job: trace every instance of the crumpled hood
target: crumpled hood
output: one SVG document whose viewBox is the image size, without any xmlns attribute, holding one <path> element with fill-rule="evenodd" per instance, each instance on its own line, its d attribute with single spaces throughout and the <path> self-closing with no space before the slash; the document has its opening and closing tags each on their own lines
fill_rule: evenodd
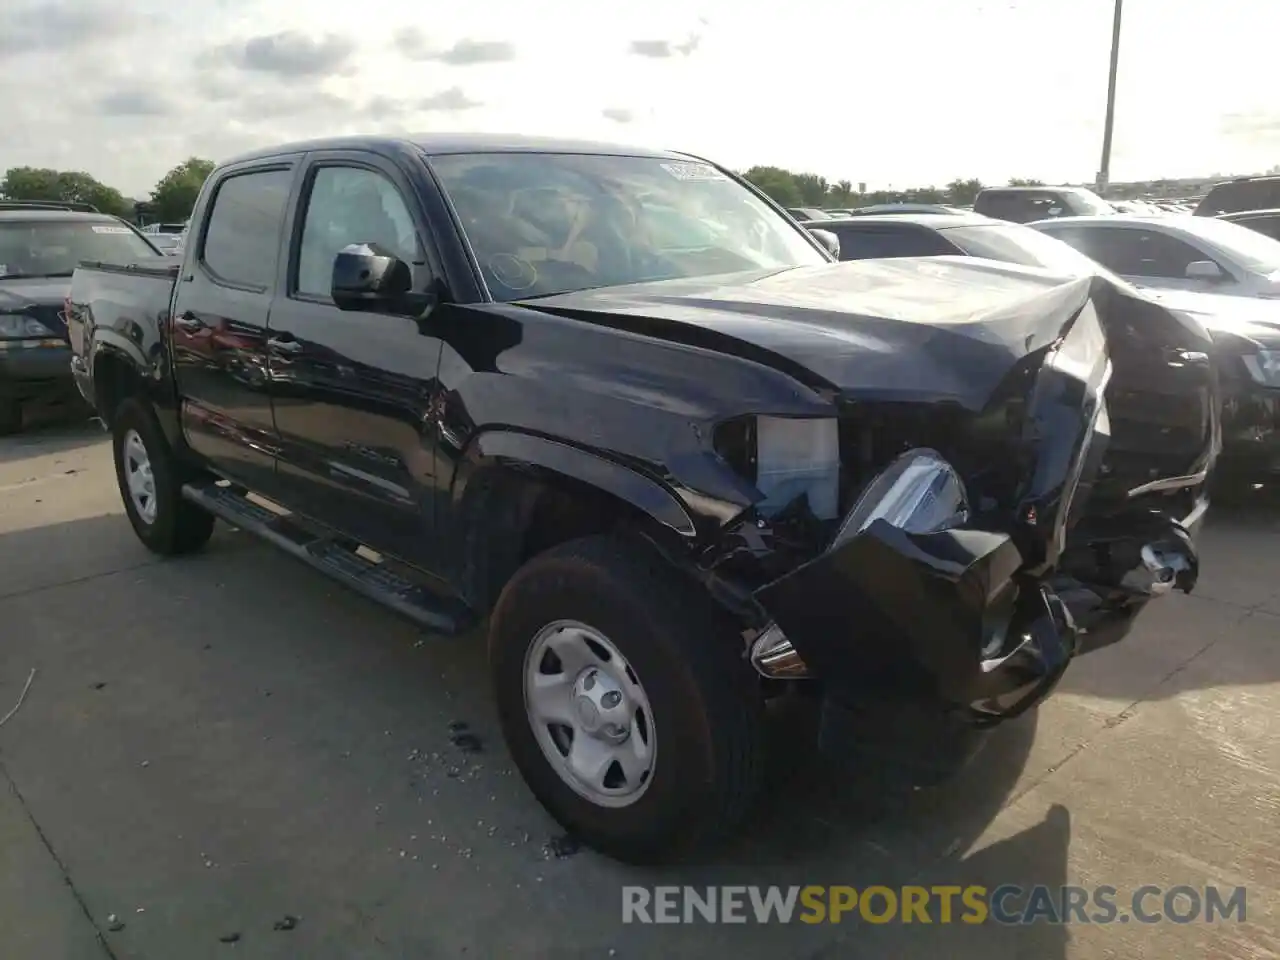
<svg viewBox="0 0 1280 960">
<path fill-rule="evenodd" d="M 832 388 L 848 398 L 883 401 L 952 402 L 979 411 L 1011 368 L 1020 360 L 1056 340 L 1087 300 L 1099 278 L 1068 278 L 1034 269 L 963 257 L 931 257 L 837 263 L 808 267 L 601 288 L 532 299 L 522 305 L 549 313 L 739 355 L 784 369 L 817 386 Z"/>
</svg>

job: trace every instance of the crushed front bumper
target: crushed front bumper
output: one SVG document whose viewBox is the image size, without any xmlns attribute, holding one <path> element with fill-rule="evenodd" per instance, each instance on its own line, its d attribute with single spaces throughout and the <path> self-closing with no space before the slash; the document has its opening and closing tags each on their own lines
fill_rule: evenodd
<svg viewBox="0 0 1280 960">
<path fill-rule="evenodd" d="M 1037 705 L 1051 692 L 1075 656 L 1102 645 L 1108 625 L 1130 620 L 1146 601 L 1171 589 L 1192 590 L 1199 569 L 1194 536 L 1204 509 L 1200 508 L 1184 522 L 1152 514 L 1126 533 L 1137 562 L 1118 572 L 1116 588 L 1132 601 L 1104 608 L 1097 597 L 1116 595 L 1110 590 L 1058 590 L 1055 580 L 1027 577 L 1023 556 L 1009 534 L 961 528 L 914 536 L 880 519 L 859 534 L 755 593 L 774 623 L 755 644 L 757 669 L 782 677 L 798 675 L 800 667 L 823 682 L 828 697 L 849 704 L 875 699 L 924 700 L 980 726 L 1012 718 Z"/>
</svg>

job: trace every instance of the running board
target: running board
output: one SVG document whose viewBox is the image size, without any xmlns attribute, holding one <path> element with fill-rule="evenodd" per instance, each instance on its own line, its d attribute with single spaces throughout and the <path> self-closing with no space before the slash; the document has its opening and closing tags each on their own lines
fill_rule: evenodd
<svg viewBox="0 0 1280 960">
<path fill-rule="evenodd" d="M 459 600 L 446 597 L 397 573 L 382 562 L 367 558 L 334 537 L 314 531 L 290 514 L 277 513 L 255 502 L 232 487 L 210 483 L 186 484 L 181 491 L 185 499 L 205 509 L 226 522 L 266 540 L 342 584 L 406 617 L 422 627 L 436 633 L 455 636 L 473 624 L 474 617 L 469 608 Z"/>
</svg>

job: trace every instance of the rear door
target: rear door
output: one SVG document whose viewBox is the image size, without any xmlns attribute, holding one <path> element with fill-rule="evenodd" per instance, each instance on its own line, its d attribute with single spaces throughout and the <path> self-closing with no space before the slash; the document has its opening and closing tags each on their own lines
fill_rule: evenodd
<svg viewBox="0 0 1280 960">
<path fill-rule="evenodd" d="M 440 273 L 410 176 L 391 161 L 363 151 L 335 151 L 310 154 L 294 214 L 286 290 L 273 309 L 268 350 L 276 427 L 281 439 L 280 479 L 290 487 L 288 505 L 381 552 L 428 568 L 433 567 L 435 460 L 433 406 L 442 342 L 412 317 L 338 309 L 330 295 L 334 256 L 349 243 L 378 243 L 413 267 L 415 291 L 428 291 Z"/>
<path fill-rule="evenodd" d="M 194 222 L 200 225 L 193 250 L 178 278 L 171 340 L 175 375 L 182 404 L 182 426 L 187 443 L 220 473 L 268 496 L 274 495 L 277 440 L 267 385 L 266 340 L 268 319 L 277 288 L 287 205 L 300 157 L 286 157 L 227 168 L 206 193 Z"/>
</svg>

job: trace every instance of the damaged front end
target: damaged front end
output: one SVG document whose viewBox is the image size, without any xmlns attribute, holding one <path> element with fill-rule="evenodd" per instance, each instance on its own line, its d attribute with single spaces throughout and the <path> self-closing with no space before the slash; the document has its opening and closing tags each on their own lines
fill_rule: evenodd
<svg viewBox="0 0 1280 960">
<path fill-rule="evenodd" d="M 1191 591 L 1199 569 L 1193 535 L 1204 505 L 1195 482 L 1158 491 L 1170 499 L 1152 503 L 1149 490 L 1136 487 L 1100 508 L 1093 494 L 1112 464 L 1112 416 L 1107 403 L 1116 367 L 1097 305 L 1089 298 L 1054 342 L 1016 365 L 980 416 L 940 407 L 906 409 L 856 401 L 841 411 L 840 442 L 844 490 L 793 499 L 784 508 L 750 510 L 728 530 L 706 564 L 712 578 L 746 580 L 762 626 L 749 638 L 749 655 L 757 671 L 771 679 L 818 678 L 827 701 L 847 705 L 921 700 L 971 726 L 988 726 L 1030 710 L 1048 695 L 1076 655 L 1104 644 L 1106 634 L 1130 622 L 1147 600 L 1173 589 Z"/>
</svg>

